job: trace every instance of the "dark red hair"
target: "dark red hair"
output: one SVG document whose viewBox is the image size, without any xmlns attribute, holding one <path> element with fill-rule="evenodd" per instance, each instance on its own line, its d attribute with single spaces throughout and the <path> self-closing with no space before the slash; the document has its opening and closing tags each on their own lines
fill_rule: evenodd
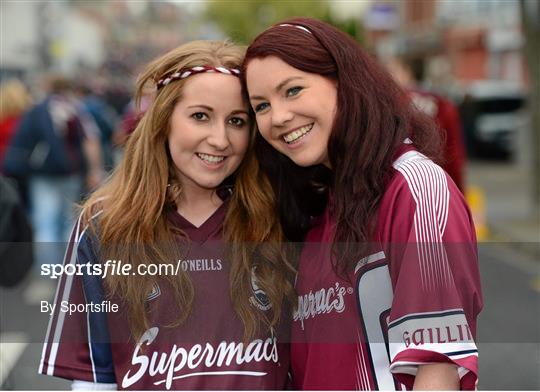
<svg viewBox="0 0 540 392">
<path fill-rule="evenodd" d="M 342 243 L 339 267 L 343 267 L 361 258 L 362 247 L 370 238 L 379 204 L 393 170 L 392 164 L 397 150 L 408 136 L 413 140 L 415 148 L 427 156 L 435 158 L 439 150 L 439 131 L 431 120 L 412 106 L 407 95 L 383 68 L 349 36 L 330 25 L 318 20 L 307 18 L 294 18 L 282 22 L 261 33 L 248 48 L 242 68 L 243 81 L 245 86 L 245 72 L 251 59 L 276 56 L 288 64 L 302 71 L 321 75 L 337 81 L 337 110 L 328 147 L 328 153 L 332 171 L 328 184 L 332 195 L 332 213 L 337 223 L 334 244 Z M 284 228 L 295 237 L 300 232 L 305 232 L 306 217 L 311 212 L 303 208 L 301 200 L 306 200 L 306 192 L 297 184 L 298 176 L 284 184 L 283 179 L 273 178 L 278 200 L 283 201 L 280 206 Z M 291 161 L 281 157 L 259 138 L 258 154 L 262 164 L 272 177 L 285 176 L 292 170 L 303 170 L 293 166 Z"/>
</svg>

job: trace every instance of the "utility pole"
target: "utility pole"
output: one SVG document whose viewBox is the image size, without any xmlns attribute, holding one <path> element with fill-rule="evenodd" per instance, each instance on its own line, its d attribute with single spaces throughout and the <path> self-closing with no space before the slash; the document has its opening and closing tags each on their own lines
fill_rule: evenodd
<svg viewBox="0 0 540 392">
<path fill-rule="evenodd" d="M 520 5 L 523 28 L 525 36 L 524 54 L 527 62 L 528 74 L 531 86 L 529 99 L 530 125 L 530 133 L 532 165 L 531 167 L 532 205 L 534 216 L 538 218 L 540 213 L 540 110 L 540 73 L 537 71 L 540 70 L 540 2 L 537 0 L 520 0 Z"/>
</svg>

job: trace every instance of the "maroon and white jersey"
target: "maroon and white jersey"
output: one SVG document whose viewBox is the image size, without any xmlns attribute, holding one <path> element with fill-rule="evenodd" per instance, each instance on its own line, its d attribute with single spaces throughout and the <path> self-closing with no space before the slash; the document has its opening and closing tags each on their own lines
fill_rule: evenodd
<svg viewBox="0 0 540 392">
<path fill-rule="evenodd" d="M 395 172 L 381 201 L 375 236 L 366 257 L 358 261 L 355 269 L 342 278 L 335 273 L 330 258 L 335 222 L 327 209 L 309 233 L 300 261 L 296 289 L 299 296 L 298 309 L 294 314 L 291 349 L 293 387 L 301 389 L 384 390 L 412 389 L 418 365 L 448 361 L 457 365 L 462 389 L 474 389 L 477 379 L 477 348 L 475 344 L 476 318 L 482 306 L 475 233 L 470 213 L 460 192 L 442 169 L 417 151 L 408 146 L 403 148 L 394 164 Z"/>
<path fill-rule="evenodd" d="M 283 389 L 286 382 L 289 365 L 289 336 L 283 336 L 291 325 L 285 320 L 282 330 L 270 331 L 261 326 L 259 335 L 250 342 L 243 342 L 243 325 L 233 309 L 229 292 L 229 264 L 224 258 L 224 244 L 222 240 L 222 227 L 227 203 L 224 203 L 202 226 L 196 228 L 176 212 L 171 212 L 170 220 L 187 234 L 190 240 L 189 252 L 179 265 L 188 273 L 193 284 L 195 294 L 192 310 L 184 324 L 174 327 L 178 312 L 172 289 L 165 279 L 160 279 L 146 299 L 149 318 L 149 327 L 137 343 L 131 336 L 125 308 L 117 297 L 109 298 L 102 276 L 65 276 L 60 280 L 55 299 L 56 308 L 50 321 L 39 370 L 40 373 L 69 379 L 103 383 L 116 383 L 119 389 L 143 390 L 148 389 L 214 389 Z M 64 263 L 105 263 L 97 257 L 92 237 L 86 228 L 75 227 Z M 60 302 L 67 301 L 71 304 L 101 303 L 104 299 L 118 304 L 119 312 L 76 312 L 70 315 L 61 311 Z M 252 280 L 253 295 L 249 300 L 262 311 L 268 310 L 267 298 Z"/>
</svg>

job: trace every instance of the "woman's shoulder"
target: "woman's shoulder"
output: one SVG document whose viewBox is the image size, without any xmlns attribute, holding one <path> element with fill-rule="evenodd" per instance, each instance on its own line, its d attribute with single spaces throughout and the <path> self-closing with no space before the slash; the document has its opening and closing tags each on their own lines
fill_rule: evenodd
<svg viewBox="0 0 540 392">
<path fill-rule="evenodd" d="M 392 176 L 389 181 L 384 193 L 382 204 L 391 209 L 402 208 L 407 205 L 414 209 L 418 207 L 432 207 L 436 209 L 443 208 L 448 204 L 449 199 L 457 197 L 461 197 L 461 193 L 443 169 L 431 159 L 414 149 L 409 149 L 397 157 L 393 163 L 393 167 Z"/>
<path fill-rule="evenodd" d="M 407 187 L 416 197 L 426 193 L 438 192 L 445 192 L 449 190 L 448 178 L 444 170 L 432 160 L 421 153 L 414 149 L 410 149 L 399 156 L 393 163 L 394 174 L 387 189 L 391 187 Z"/>
<path fill-rule="evenodd" d="M 80 240 L 83 236 L 83 234 L 88 233 L 88 229 L 92 229 L 91 232 L 96 232 L 98 227 L 99 218 L 105 210 L 106 206 L 106 197 L 102 197 L 94 200 L 90 200 L 83 205 L 80 210 L 78 219 L 76 223 L 75 229 L 77 233 L 77 239 Z"/>
<path fill-rule="evenodd" d="M 435 213 L 437 217 L 445 220 L 450 210 L 457 212 L 456 207 L 464 211 L 466 204 L 462 193 L 442 167 L 426 156 L 414 149 L 410 149 L 397 157 L 393 164 L 393 174 L 386 188 L 381 203 L 381 209 L 387 211 L 391 216 L 399 211 L 408 211 L 407 217 L 417 212 L 423 217 Z"/>
</svg>

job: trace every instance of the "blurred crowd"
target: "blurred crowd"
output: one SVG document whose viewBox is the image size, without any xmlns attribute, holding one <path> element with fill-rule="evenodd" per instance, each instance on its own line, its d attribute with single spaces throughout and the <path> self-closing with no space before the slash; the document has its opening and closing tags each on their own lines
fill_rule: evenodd
<svg viewBox="0 0 540 392">
<path fill-rule="evenodd" d="M 44 89 L 33 91 L 18 79 L 7 80 L 0 85 L 0 274 L 0 286 L 10 286 L 16 284 L 30 268 L 33 253 L 37 257 L 34 264 L 38 266 L 49 258 L 58 261 L 74 221 L 76 206 L 86 194 L 102 182 L 120 159 L 123 144 L 128 136 L 134 129 L 141 114 L 135 107 L 128 90 L 106 89 L 102 81 L 92 79 L 88 77 L 72 79 L 59 75 L 48 75 L 44 80 Z M 37 251 L 31 248 L 31 242 L 38 244 L 52 244 Z"/>
</svg>

